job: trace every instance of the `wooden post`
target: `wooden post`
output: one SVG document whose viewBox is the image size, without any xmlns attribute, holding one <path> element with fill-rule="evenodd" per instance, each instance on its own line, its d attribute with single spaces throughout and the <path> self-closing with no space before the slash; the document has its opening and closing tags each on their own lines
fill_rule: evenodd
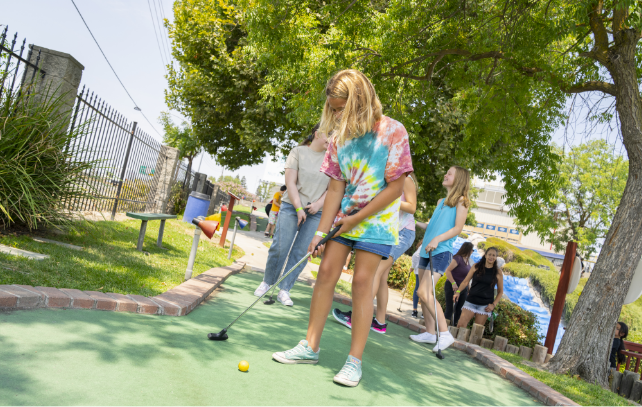
<svg viewBox="0 0 642 407">
<path fill-rule="evenodd" d="M 533 349 L 525 346 L 520 346 L 519 351 L 519 357 L 520 355 L 523 359 L 530 360 Z"/>
<path fill-rule="evenodd" d="M 449 326 L 449 331 L 454 338 L 457 338 L 458 330 L 458 328 L 453 326 Z"/>
<path fill-rule="evenodd" d="M 533 354 L 532 361 L 539 364 L 543 364 L 545 361 L 547 353 L 548 348 L 545 347 L 540 345 L 535 345 Z"/>
<path fill-rule="evenodd" d="M 550 320 L 545 342 L 545 345 L 548 349 L 548 353 L 552 354 L 560 321 L 565 303 L 565 299 L 567 292 L 574 261 L 576 256 L 577 247 L 577 243 L 573 242 L 568 242 L 560 275 L 560 280 L 558 285 Z"/>
<path fill-rule="evenodd" d="M 225 221 L 224 227 L 221 233 L 221 238 L 219 243 L 220 247 L 224 247 L 227 233 L 230 221 L 233 215 L 233 210 L 234 204 L 236 199 L 239 199 L 234 195 L 230 193 L 229 192 L 230 198 L 230 203 L 229 203 Z"/>
<path fill-rule="evenodd" d="M 617 394 L 619 389 L 623 374 L 618 371 L 614 369 L 612 369 L 611 374 L 610 381 L 609 379 L 610 384 L 610 388 L 612 392 Z"/>
<path fill-rule="evenodd" d="M 481 339 L 481 341 L 480 346 L 487 349 L 492 349 L 494 344 L 493 340 L 487 339 Z"/>
<path fill-rule="evenodd" d="M 481 325 L 473 323 L 473 326 L 469 342 L 478 345 L 480 344 L 483 337 L 484 329 L 484 325 Z"/>
<path fill-rule="evenodd" d="M 517 355 L 519 352 L 519 347 L 518 347 L 514 345 L 508 344 L 506 348 L 506 352 Z"/>
<path fill-rule="evenodd" d="M 470 332 L 470 330 L 466 328 L 459 328 L 458 332 L 457 339 L 458 340 L 465 342 L 467 342 L 469 338 Z"/>
<path fill-rule="evenodd" d="M 496 336 L 494 342 L 493 349 L 499 351 L 504 352 L 506 351 L 507 343 L 507 338 L 502 337 L 500 336 Z"/>
</svg>

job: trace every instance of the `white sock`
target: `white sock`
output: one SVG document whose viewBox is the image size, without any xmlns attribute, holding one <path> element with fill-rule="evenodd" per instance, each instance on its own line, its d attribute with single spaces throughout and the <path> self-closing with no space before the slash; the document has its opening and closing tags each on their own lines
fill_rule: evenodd
<svg viewBox="0 0 642 407">
<path fill-rule="evenodd" d="M 378 320 L 375 316 L 375 320 L 378 324 L 382 325 L 384 324 L 379 321 Z"/>
</svg>

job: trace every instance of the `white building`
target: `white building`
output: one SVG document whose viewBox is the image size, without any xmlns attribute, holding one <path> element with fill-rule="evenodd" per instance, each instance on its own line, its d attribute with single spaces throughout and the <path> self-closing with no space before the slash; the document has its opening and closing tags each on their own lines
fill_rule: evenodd
<svg viewBox="0 0 642 407">
<path fill-rule="evenodd" d="M 485 237 L 498 237 L 522 249 L 530 249 L 538 252 L 556 263 L 563 260 L 563 254 L 556 254 L 552 249 L 550 244 L 542 245 L 540 239 L 535 232 L 525 235 L 518 231 L 514 219 L 508 213 L 510 209 L 505 203 L 504 197 L 506 193 L 503 183 L 499 180 L 493 181 L 486 181 L 475 178 L 474 186 L 480 190 L 479 195 L 476 201 L 478 207 L 472 210 L 477 221 L 476 227 L 468 226 L 464 226 L 464 232 L 471 234 L 475 233 L 480 234 Z"/>
</svg>

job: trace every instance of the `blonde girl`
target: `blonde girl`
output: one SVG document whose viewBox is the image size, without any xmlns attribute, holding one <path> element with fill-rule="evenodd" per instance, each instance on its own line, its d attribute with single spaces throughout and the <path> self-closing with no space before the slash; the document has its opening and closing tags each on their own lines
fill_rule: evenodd
<svg viewBox="0 0 642 407">
<path fill-rule="evenodd" d="M 427 227 L 420 252 L 418 294 L 421 304 L 425 322 L 426 332 L 418 335 L 410 335 L 411 340 L 423 343 L 437 343 L 434 315 L 437 315 L 439 330 L 439 342 L 433 349 L 435 353 L 439 349 L 443 350 L 454 343 L 454 339 L 449 332 L 441 305 L 437 302 L 436 311 L 433 296 L 432 284 L 436 284 L 445 272 L 452 260 L 452 245 L 456 238 L 462 231 L 468 213 L 470 176 L 469 171 L 459 166 L 452 166 L 446 173 L 442 184 L 447 190 L 447 197 L 440 199 Z M 432 252 L 432 266 L 434 273 L 430 275 L 429 252 Z"/>
<path fill-rule="evenodd" d="M 274 353 L 273 358 L 282 363 L 318 363 L 321 337 L 333 300 L 334 289 L 340 276 L 347 257 L 352 249 L 355 253 L 355 265 L 352 287 L 353 310 L 351 347 L 346 363 L 334 378 L 336 383 L 354 387 L 360 382 L 362 374 L 362 357 L 372 320 L 373 310 L 373 281 L 380 262 L 390 256 L 391 247 L 398 244 L 398 232 L 400 200 L 407 174 L 413 171 L 407 133 L 402 124 L 383 115 L 381 104 L 370 81 L 360 71 L 344 70 L 333 76 L 326 85 L 326 98 L 319 131 L 332 135 L 321 171 L 331 178 L 318 230 L 307 251 L 311 252 L 333 226 L 341 226 L 337 235 L 313 255 L 325 252 L 313 293 L 307 335 L 296 347 L 287 351 Z"/>
</svg>

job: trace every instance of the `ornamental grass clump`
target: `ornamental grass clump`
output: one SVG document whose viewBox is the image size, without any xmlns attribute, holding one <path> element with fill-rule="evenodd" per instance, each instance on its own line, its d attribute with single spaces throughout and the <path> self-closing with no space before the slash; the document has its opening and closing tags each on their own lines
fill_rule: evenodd
<svg viewBox="0 0 642 407">
<path fill-rule="evenodd" d="M 60 226 L 69 222 L 69 214 L 65 207 L 65 203 L 80 197 L 89 197 L 90 192 L 83 179 L 84 174 L 93 167 L 94 161 L 81 162 L 69 153 L 66 147 L 76 138 L 82 134 L 87 124 L 76 126 L 73 131 L 69 131 L 70 112 L 61 95 L 55 96 L 51 88 L 35 95 L 25 88 L 20 92 L 5 95 L 0 101 L 0 227 L 7 228 L 15 224 L 31 229 L 50 226 Z"/>
</svg>

